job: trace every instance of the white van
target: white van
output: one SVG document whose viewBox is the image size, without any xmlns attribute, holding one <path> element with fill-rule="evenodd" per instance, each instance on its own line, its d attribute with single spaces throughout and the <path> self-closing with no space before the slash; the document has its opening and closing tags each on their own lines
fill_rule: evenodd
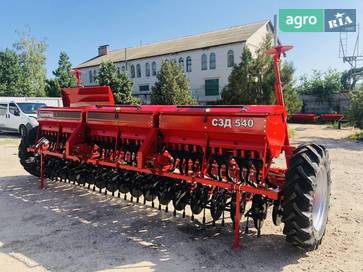
<svg viewBox="0 0 363 272">
<path fill-rule="evenodd" d="M 14 132 L 18 133 L 22 136 L 26 135 L 30 129 L 38 125 L 37 116 L 37 110 L 42 107 L 47 105 L 45 103 L 29 102 L 0 102 L 0 131 L 9 132 Z"/>
</svg>

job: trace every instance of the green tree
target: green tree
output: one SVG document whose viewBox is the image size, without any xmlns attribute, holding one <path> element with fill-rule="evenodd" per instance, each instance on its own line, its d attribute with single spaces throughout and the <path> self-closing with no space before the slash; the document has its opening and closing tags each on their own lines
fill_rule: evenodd
<svg viewBox="0 0 363 272">
<path fill-rule="evenodd" d="M 51 97 L 60 97 L 61 93 L 60 92 L 61 88 L 59 84 L 59 81 L 55 79 L 47 79 L 46 82 L 45 88 L 46 96 Z"/>
<path fill-rule="evenodd" d="M 281 80 L 283 83 L 283 94 L 284 98 L 285 106 L 289 114 L 300 111 L 303 105 L 302 101 L 299 97 L 299 95 L 294 86 L 294 82 L 293 77 L 295 70 L 294 65 L 290 62 L 283 62 L 281 66 Z"/>
<path fill-rule="evenodd" d="M 362 74 L 363 70 L 363 67 L 358 67 L 360 68 L 352 68 L 348 70 L 343 72 L 341 75 L 341 82 L 343 89 L 344 90 L 349 91 L 354 90 L 355 87 L 357 82 L 361 79 L 363 78 Z"/>
<path fill-rule="evenodd" d="M 53 70 L 53 74 L 58 82 L 60 87 L 63 88 L 76 87 L 77 85 L 77 80 L 74 74 L 72 74 L 72 65 L 66 52 L 62 51 L 59 58 L 58 64 L 58 68 L 54 71 Z"/>
<path fill-rule="evenodd" d="M 116 103 L 121 104 L 135 104 L 139 103 L 138 99 L 132 96 L 133 82 L 128 79 L 126 72 L 120 72 L 117 68 L 115 64 L 109 61 L 101 63 L 100 67 L 99 72 L 96 78 L 98 84 L 102 86 L 110 86 L 112 90 Z"/>
<path fill-rule="evenodd" d="M 20 90 L 21 70 L 18 57 L 15 51 L 10 49 L 6 49 L 0 52 L 0 96 L 20 96 Z"/>
<path fill-rule="evenodd" d="M 241 57 L 241 62 L 237 65 L 235 65 L 228 79 L 228 85 L 225 86 L 222 93 L 222 104 L 255 104 L 256 101 L 255 96 L 256 91 L 253 87 L 252 81 L 250 78 L 250 72 L 252 68 L 252 55 L 248 48 L 244 47 Z"/>
<path fill-rule="evenodd" d="M 48 79 L 46 80 L 45 91 L 47 96 L 54 97 L 59 97 L 61 89 L 64 88 L 76 87 L 77 85 L 77 80 L 74 74 L 72 74 L 72 65 L 66 52 L 62 51 L 59 58 L 58 62 L 58 66 L 56 70 L 52 72 L 55 77 L 54 79 Z"/>
<path fill-rule="evenodd" d="M 47 44 L 44 40 L 40 41 L 30 35 L 30 31 L 21 33 L 18 41 L 13 44 L 19 55 L 19 61 L 21 68 L 20 93 L 21 96 L 45 96 L 45 81 L 46 77 L 45 60 L 46 62 L 45 52 L 47 48 Z"/>
<path fill-rule="evenodd" d="M 254 58 L 247 47 L 244 47 L 241 57 L 241 62 L 233 68 L 228 80 L 228 83 L 223 90 L 221 103 L 226 104 L 271 104 L 275 102 L 275 92 L 274 88 L 275 76 L 272 58 L 265 53 L 271 47 L 272 41 L 271 35 L 267 35 L 259 48 L 256 52 L 256 56 Z M 298 97 L 297 93 L 293 86 L 293 75 L 295 70 L 292 63 L 282 62 L 280 68 L 281 79 L 283 87 L 285 103 L 288 110 L 290 112 L 298 111 L 302 104 Z"/>
<path fill-rule="evenodd" d="M 308 95 L 312 95 L 320 97 L 325 97 L 331 95 L 336 94 L 342 91 L 343 87 L 341 81 L 341 73 L 333 69 L 329 69 L 325 72 L 314 70 L 311 76 L 309 77 L 305 75 L 301 77 L 299 86 L 298 84 L 297 91 L 301 94 Z"/>
<path fill-rule="evenodd" d="M 350 108 L 347 110 L 346 114 L 351 124 L 361 129 L 363 129 L 363 86 L 358 87 L 350 94 L 351 102 Z"/>
<path fill-rule="evenodd" d="M 161 64 L 161 68 L 157 75 L 157 80 L 155 84 L 152 88 L 151 101 L 152 104 L 175 105 L 195 104 L 195 101 L 192 96 L 190 88 L 189 83 L 181 67 L 176 62 L 172 61 L 165 61 Z"/>
<path fill-rule="evenodd" d="M 241 61 L 238 65 L 235 66 L 230 75 L 228 84 L 224 89 L 222 93 L 222 102 L 226 104 L 271 104 L 274 99 L 274 84 L 274 75 L 272 59 L 265 53 L 271 46 L 271 36 L 267 35 L 259 48 L 256 52 L 256 56 L 252 57 L 250 50 L 245 46 L 242 52 Z"/>
</svg>

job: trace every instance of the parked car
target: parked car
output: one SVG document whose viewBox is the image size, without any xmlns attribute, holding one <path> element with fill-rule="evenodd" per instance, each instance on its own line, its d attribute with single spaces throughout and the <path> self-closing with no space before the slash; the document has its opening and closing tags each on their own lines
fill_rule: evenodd
<svg viewBox="0 0 363 272">
<path fill-rule="evenodd" d="M 9 132 L 14 132 L 19 133 L 22 137 L 26 135 L 30 129 L 38 125 L 37 116 L 37 110 L 42 107 L 47 105 L 45 103 L 27 102 L 4 102 L 0 101 L 0 131 Z"/>
</svg>

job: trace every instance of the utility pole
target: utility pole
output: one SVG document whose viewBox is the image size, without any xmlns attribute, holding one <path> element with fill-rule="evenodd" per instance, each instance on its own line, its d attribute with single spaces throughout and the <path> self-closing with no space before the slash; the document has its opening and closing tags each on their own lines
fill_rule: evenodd
<svg viewBox="0 0 363 272">
<path fill-rule="evenodd" d="M 274 30 L 274 46 L 277 46 L 278 44 L 278 25 L 277 16 L 275 13 L 274 18 L 274 26 L 273 24 Z"/>
</svg>

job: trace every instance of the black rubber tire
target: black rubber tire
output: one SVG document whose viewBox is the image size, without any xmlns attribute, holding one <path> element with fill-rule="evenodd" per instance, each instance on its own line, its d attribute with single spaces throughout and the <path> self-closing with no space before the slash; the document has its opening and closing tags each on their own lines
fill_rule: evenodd
<svg viewBox="0 0 363 272">
<path fill-rule="evenodd" d="M 315 144 L 301 145 L 295 150 L 289 162 L 289 167 L 286 173 L 286 182 L 282 204 L 283 212 L 282 222 L 285 224 L 283 231 L 286 236 L 286 240 L 295 246 L 307 250 L 313 250 L 318 248 L 322 241 L 326 229 L 330 200 L 331 183 L 330 168 L 330 163 L 328 151 L 322 146 Z M 322 201 L 325 201 L 321 219 L 317 230 L 313 220 L 318 221 L 313 215 L 315 196 L 319 195 L 317 191 L 319 182 L 324 187 L 325 192 Z"/>
<path fill-rule="evenodd" d="M 28 130 L 26 126 L 24 125 L 20 125 L 19 129 L 19 133 L 22 138 L 26 137 L 28 132 L 27 130 Z"/>
<path fill-rule="evenodd" d="M 32 175 L 39 177 L 40 175 L 40 166 L 35 157 L 34 158 L 34 153 L 30 152 L 27 151 L 27 148 L 35 144 L 37 131 L 38 127 L 33 127 L 25 137 L 22 137 L 18 150 L 18 155 L 21 164 L 26 171 Z"/>
</svg>

